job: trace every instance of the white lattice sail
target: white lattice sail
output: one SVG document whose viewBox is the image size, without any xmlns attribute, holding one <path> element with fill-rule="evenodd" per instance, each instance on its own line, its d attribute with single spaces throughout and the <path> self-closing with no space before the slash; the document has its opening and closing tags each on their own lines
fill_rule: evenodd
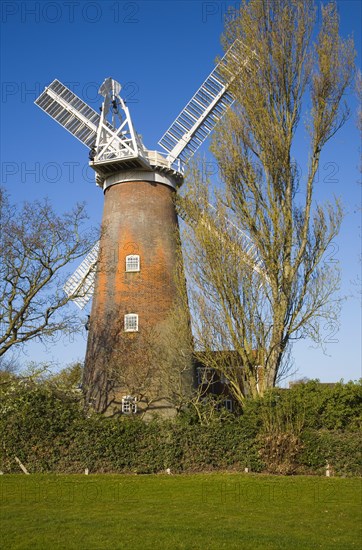
<svg viewBox="0 0 362 550">
<path fill-rule="evenodd" d="M 63 288 L 68 297 L 73 296 L 72 301 L 82 310 L 92 297 L 94 289 L 95 275 L 97 267 L 97 263 L 99 254 L 99 249 L 100 243 L 98 241 L 76 270 L 66 282 Z"/>
<path fill-rule="evenodd" d="M 232 74 L 228 73 L 227 66 L 231 56 L 235 57 L 238 44 L 234 43 L 207 78 L 159 141 L 159 145 L 163 147 L 168 153 L 168 158 L 172 160 L 178 158 L 187 163 L 201 145 L 212 131 L 216 125 L 235 100 L 228 89 L 233 78 Z M 231 74 L 229 78 L 225 75 Z"/>
<path fill-rule="evenodd" d="M 55 79 L 34 102 L 39 107 L 79 140 L 89 148 L 94 145 L 96 138 L 97 130 L 100 120 L 100 115 L 90 107 L 81 99 L 59 81 Z"/>
<path fill-rule="evenodd" d="M 231 228 L 232 231 L 237 233 L 238 236 L 236 242 L 237 248 L 236 253 L 241 254 L 244 262 L 251 266 L 253 270 L 261 275 L 265 281 L 269 280 L 265 271 L 265 267 L 260 257 L 256 246 L 251 238 L 244 231 L 239 228 L 229 219 L 223 215 L 221 221 Z M 185 210 L 178 206 L 178 215 L 187 223 L 194 228 L 199 224 L 202 224 L 215 234 L 221 245 L 225 240 L 224 234 L 211 226 L 207 219 L 201 211 L 197 220 L 193 219 L 187 215 Z M 214 206 L 209 203 L 208 205 L 210 209 L 214 211 L 215 217 L 219 217 L 221 220 L 221 215 Z"/>
</svg>

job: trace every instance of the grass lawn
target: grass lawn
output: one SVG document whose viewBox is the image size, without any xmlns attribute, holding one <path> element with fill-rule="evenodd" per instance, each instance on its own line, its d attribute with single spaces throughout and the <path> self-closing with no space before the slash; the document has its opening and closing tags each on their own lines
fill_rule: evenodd
<svg viewBox="0 0 362 550">
<path fill-rule="evenodd" d="M 256 475 L 222 474 L 172 476 L 162 475 L 139 476 L 113 475 L 35 475 L 25 476 L 21 475 L 5 475 L 0 478 L 1 501 L 0 547 L 6 549 L 56 550 L 61 549 L 93 550 L 130 549 L 135 550 L 218 549 L 267 549 L 310 550 L 319 548 L 344 550 L 360 548 L 362 519 L 361 510 L 361 479 L 318 478 L 310 477 L 279 477 Z"/>
</svg>

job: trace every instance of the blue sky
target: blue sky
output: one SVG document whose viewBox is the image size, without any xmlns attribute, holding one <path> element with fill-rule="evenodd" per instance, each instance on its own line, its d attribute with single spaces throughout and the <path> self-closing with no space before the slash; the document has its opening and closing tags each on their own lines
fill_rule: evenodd
<svg viewBox="0 0 362 550">
<path fill-rule="evenodd" d="M 3 1 L 1 5 L 2 38 L 1 69 L 2 92 L 1 101 L 1 154 L 2 182 L 17 202 L 48 196 L 59 211 L 70 209 L 77 201 L 86 201 L 92 223 L 98 224 L 101 219 L 103 199 L 101 190 L 95 186 L 93 172 L 87 168 L 88 152 L 86 148 L 36 107 L 33 102 L 46 85 L 56 77 L 97 110 L 101 102 L 96 89 L 109 75 L 120 81 L 136 128 L 148 148 L 156 149 L 158 140 L 212 69 L 215 57 L 222 53 L 220 42 L 224 16 L 228 6 L 237 7 L 239 2 L 199 1 L 181 1 L 91 2 L 78 0 L 61 2 Z M 294 349 L 295 367 L 299 369 L 295 379 L 304 376 L 329 381 L 355 379 L 361 377 L 361 309 L 359 289 L 354 283 L 360 276 L 361 213 L 358 209 L 361 201 L 360 166 L 361 145 L 356 127 L 357 98 L 349 94 L 353 116 L 323 153 L 317 195 L 318 200 L 326 200 L 334 195 L 341 196 L 345 205 L 346 215 L 340 234 L 331 248 L 329 260 L 337 261 L 342 271 L 342 294 L 350 296 L 343 305 L 340 327 L 325 327 L 326 352 L 312 347 L 311 342 L 299 342 Z M 45 350 L 34 344 L 28 346 L 26 360 L 53 360 L 61 366 L 84 356 L 85 336 L 72 343 L 61 340 L 56 347 Z M 357 0 L 338 1 L 343 36 L 353 32 L 360 66 L 361 40 L 361 2 Z M 302 154 L 296 158 L 303 171 L 305 159 Z M 86 315 L 74 306 L 75 315 Z M 306 146 L 300 141 L 301 154 Z M 207 151 L 207 143 L 200 152 Z"/>
</svg>

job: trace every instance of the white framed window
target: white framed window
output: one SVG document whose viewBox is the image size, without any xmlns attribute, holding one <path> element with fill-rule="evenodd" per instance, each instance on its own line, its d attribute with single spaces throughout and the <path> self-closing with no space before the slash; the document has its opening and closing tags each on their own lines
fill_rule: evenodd
<svg viewBox="0 0 362 550">
<path fill-rule="evenodd" d="M 137 399 L 136 397 L 128 396 L 123 396 L 122 399 L 122 405 L 121 407 L 122 413 L 126 414 L 130 414 L 138 412 L 137 411 Z"/>
<path fill-rule="evenodd" d="M 232 412 L 233 410 L 233 403 L 231 399 L 225 399 L 224 402 L 224 406 L 227 411 Z"/>
<path fill-rule="evenodd" d="M 126 258 L 126 272 L 136 272 L 140 271 L 140 256 L 138 255 L 127 255 Z"/>
<path fill-rule="evenodd" d="M 132 314 L 134 313 L 130 314 L 126 314 L 124 317 L 124 331 L 129 332 L 137 332 L 138 330 L 138 314 Z"/>
</svg>

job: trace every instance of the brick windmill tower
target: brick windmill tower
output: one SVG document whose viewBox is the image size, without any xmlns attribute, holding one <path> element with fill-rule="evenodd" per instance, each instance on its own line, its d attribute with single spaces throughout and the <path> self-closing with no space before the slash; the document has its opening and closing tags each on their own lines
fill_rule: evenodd
<svg viewBox="0 0 362 550">
<path fill-rule="evenodd" d="M 89 148 L 90 166 L 96 171 L 96 182 L 104 191 L 104 205 L 101 239 L 64 286 L 69 296 L 83 289 L 83 296 L 74 301 L 83 308 L 93 294 L 83 383 L 86 399 L 97 411 L 112 414 L 116 411 L 125 412 L 165 411 L 169 414 L 172 409 L 167 390 L 162 383 L 166 376 L 160 367 L 163 357 L 168 357 L 171 370 L 173 362 L 170 358 L 169 341 L 164 333 L 174 330 L 177 289 L 174 276 L 177 264 L 178 234 L 178 222 L 173 197 L 183 182 L 184 166 L 207 137 L 233 101 L 225 74 L 229 56 L 236 56 L 232 46 L 160 140 L 159 145 L 166 151 L 162 153 L 146 149 L 133 126 L 129 111 L 120 94 L 121 85 L 109 77 L 98 90 L 104 99 L 100 115 L 56 79 L 38 97 L 35 103 Z M 192 391 L 193 377 L 191 362 L 181 373 L 184 390 Z M 189 334 L 189 322 L 186 317 L 176 319 L 176 335 Z"/>
</svg>

